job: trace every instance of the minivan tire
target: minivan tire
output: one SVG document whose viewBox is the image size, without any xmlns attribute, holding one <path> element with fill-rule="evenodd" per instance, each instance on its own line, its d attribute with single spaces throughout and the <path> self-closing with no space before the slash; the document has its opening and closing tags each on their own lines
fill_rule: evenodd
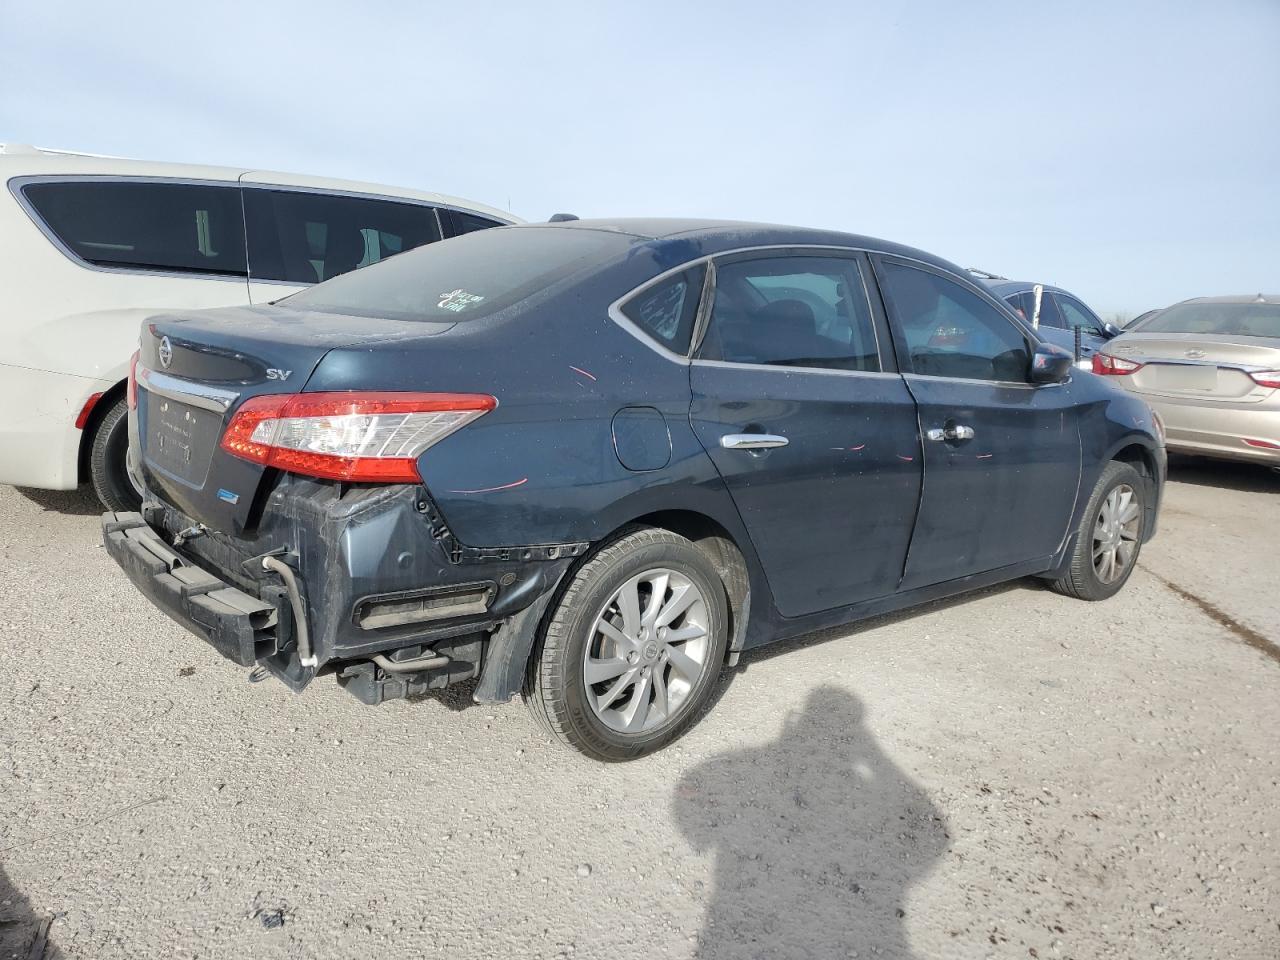
<svg viewBox="0 0 1280 960">
<path fill-rule="evenodd" d="M 682 735 L 701 715 L 717 683 L 726 652 L 728 633 L 728 605 L 724 584 L 708 557 L 687 539 L 665 529 L 637 528 L 608 544 L 574 572 L 550 614 L 532 658 L 524 692 L 525 701 L 542 728 L 554 740 L 605 763 L 632 760 L 657 751 Z M 611 728 L 596 712 L 584 673 L 597 616 L 601 616 L 617 592 L 634 577 L 659 569 L 685 579 L 699 591 L 705 616 L 706 638 L 700 676 L 653 729 L 628 734 Z M 648 669 L 666 672 L 665 659 Z M 632 688 L 625 696 L 635 696 L 639 688 Z"/>
<path fill-rule="evenodd" d="M 1131 464 L 1113 461 L 1108 463 L 1101 474 L 1081 520 L 1067 574 L 1049 584 L 1052 589 L 1067 596 L 1090 601 L 1105 600 L 1116 594 L 1124 585 L 1136 567 L 1146 530 L 1148 485 L 1145 479 Z M 1133 492 L 1133 499 L 1138 511 L 1131 555 L 1126 559 L 1124 567 L 1114 579 L 1104 581 L 1095 568 L 1094 549 L 1094 536 L 1104 504 L 1112 492 L 1126 487 Z"/>
<path fill-rule="evenodd" d="M 127 466 L 128 438 L 128 411 L 126 401 L 123 397 L 112 404 L 96 425 L 90 443 L 88 458 L 88 473 L 93 490 L 108 511 L 124 512 L 138 511 L 142 498 L 130 479 Z"/>
</svg>

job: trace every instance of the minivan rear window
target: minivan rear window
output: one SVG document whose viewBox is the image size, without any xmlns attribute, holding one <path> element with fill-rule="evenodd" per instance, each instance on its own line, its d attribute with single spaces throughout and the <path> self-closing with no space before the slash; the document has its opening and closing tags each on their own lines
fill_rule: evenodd
<svg viewBox="0 0 1280 960">
<path fill-rule="evenodd" d="M 1172 333 L 1247 336 L 1269 338 L 1280 338 L 1280 304 L 1268 303 L 1219 303 L 1185 303 L 1172 306 L 1152 317 L 1138 328 L 1144 333 Z"/>
<path fill-rule="evenodd" d="M 281 305 L 324 312 L 451 324 L 489 316 L 575 273 L 624 253 L 635 238 L 628 235 L 590 229 L 524 226 L 487 229 L 453 238 L 330 280 L 281 301 Z"/>
<path fill-rule="evenodd" d="M 54 181 L 27 183 L 21 193 L 48 230 L 75 256 L 97 266 L 244 276 L 247 268 L 239 187 L 171 182 L 87 179 L 80 181 Z"/>
</svg>

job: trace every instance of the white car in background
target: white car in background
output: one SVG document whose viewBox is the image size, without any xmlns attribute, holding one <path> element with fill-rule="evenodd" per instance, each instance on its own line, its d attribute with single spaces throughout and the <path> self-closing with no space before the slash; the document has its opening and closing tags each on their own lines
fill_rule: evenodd
<svg viewBox="0 0 1280 960">
<path fill-rule="evenodd" d="M 136 510 L 139 498 L 127 472 L 126 384 L 142 320 L 157 311 L 265 303 L 349 270 L 442 238 L 519 221 L 499 209 L 418 190 L 243 169 L 125 160 L 0 144 L 0 347 L 0 484 L 67 490 L 89 481 L 108 510 Z"/>
</svg>

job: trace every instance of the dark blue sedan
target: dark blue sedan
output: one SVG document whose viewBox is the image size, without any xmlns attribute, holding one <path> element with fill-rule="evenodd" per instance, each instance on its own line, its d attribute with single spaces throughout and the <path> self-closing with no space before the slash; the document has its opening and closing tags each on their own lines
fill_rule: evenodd
<svg viewBox="0 0 1280 960">
<path fill-rule="evenodd" d="M 1022 318 L 1029 323 L 1034 321 L 1040 338 L 1075 352 L 1075 330 L 1080 330 L 1080 359 L 1087 361 L 1108 342 L 1120 334 L 1120 328 L 1103 320 L 1078 297 L 1059 287 L 1025 281 L 1013 281 L 987 274 L 978 273 L 981 280 L 994 294 L 1002 299 Z M 1037 313 L 1035 290 L 1038 285 L 1042 289 Z"/>
<path fill-rule="evenodd" d="M 1119 591 L 1155 528 L 1166 464 L 1161 430 L 1144 402 L 1101 378 L 1074 374 L 1068 353 L 1045 343 L 1004 303 L 962 269 L 918 250 L 854 235 L 774 226 L 700 221 L 623 220 L 502 227 L 423 247 L 313 287 L 274 305 L 156 316 L 145 325 L 129 398 L 134 464 L 145 495 L 141 512 L 103 516 L 106 549 L 154 604 L 240 666 L 263 668 L 297 691 L 324 672 L 368 704 L 476 678 L 476 701 L 504 702 L 520 691 L 551 735 L 603 761 L 635 758 L 669 743 L 693 722 L 725 663 L 762 644 L 1028 575 L 1077 598 L 1102 601 Z"/>
</svg>

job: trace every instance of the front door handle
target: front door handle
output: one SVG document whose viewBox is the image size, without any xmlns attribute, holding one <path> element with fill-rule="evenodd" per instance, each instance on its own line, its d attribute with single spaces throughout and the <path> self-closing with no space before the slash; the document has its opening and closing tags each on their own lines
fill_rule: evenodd
<svg viewBox="0 0 1280 960">
<path fill-rule="evenodd" d="M 949 423 L 945 428 L 930 428 L 926 433 L 927 439 L 935 442 L 969 440 L 974 438 L 975 434 L 973 428 L 969 426 Z"/>
<path fill-rule="evenodd" d="M 751 450 L 768 449 L 786 446 L 789 442 L 787 438 L 783 436 L 759 433 L 725 434 L 720 439 L 720 447 L 731 450 Z"/>
</svg>

